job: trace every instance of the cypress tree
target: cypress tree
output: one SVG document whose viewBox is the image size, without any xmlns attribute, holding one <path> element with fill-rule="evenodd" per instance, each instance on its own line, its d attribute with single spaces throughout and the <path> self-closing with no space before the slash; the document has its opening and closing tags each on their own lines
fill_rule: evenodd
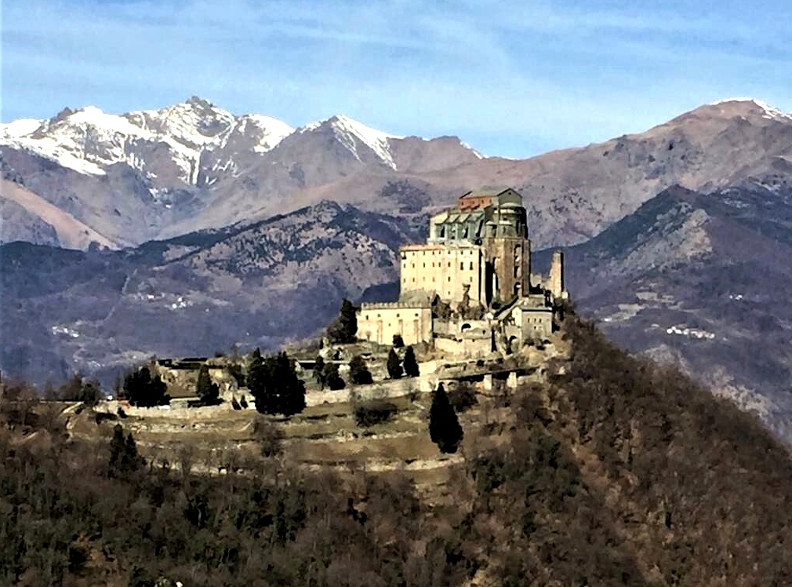
<svg viewBox="0 0 792 587">
<path fill-rule="evenodd" d="M 204 364 L 200 367 L 196 388 L 197 393 L 201 404 L 206 406 L 211 405 L 215 405 L 219 403 L 219 388 L 217 384 L 211 381 L 211 379 L 208 366 Z"/>
<path fill-rule="evenodd" d="M 317 356 L 315 361 L 315 365 L 313 371 L 313 376 L 316 382 L 320 385 L 320 389 L 324 389 L 326 382 L 324 370 L 325 366 L 324 360 L 321 356 Z"/>
<path fill-rule="evenodd" d="M 432 441 L 435 442 L 443 453 L 454 453 L 456 452 L 464 434 L 454 410 L 450 403 L 442 384 L 440 384 L 434 393 L 430 413 L 429 431 Z"/>
<path fill-rule="evenodd" d="M 403 363 L 403 367 L 406 375 L 410 377 L 417 377 L 420 373 L 418 364 L 415 355 L 414 350 L 412 346 L 408 346 L 405 352 L 405 355 Z"/>
<path fill-rule="evenodd" d="M 400 363 L 398 356 L 393 348 L 391 348 L 388 356 L 387 363 L 387 369 L 390 379 L 397 379 L 401 378 L 403 372 Z"/>
</svg>

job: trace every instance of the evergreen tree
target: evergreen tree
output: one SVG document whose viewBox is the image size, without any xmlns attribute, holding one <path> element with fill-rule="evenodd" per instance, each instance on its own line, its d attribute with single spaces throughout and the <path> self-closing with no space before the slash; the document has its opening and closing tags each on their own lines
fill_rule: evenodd
<svg viewBox="0 0 792 587">
<path fill-rule="evenodd" d="M 349 363 L 350 369 L 350 377 L 353 383 L 360 384 L 369 384 L 373 383 L 373 378 L 364 360 L 360 355 L 355 355 Z"/>
<path fill-rule="evenodd" d="M 313 371 L 313 376 L 316 382 L 320 385 L 320 389 L 323 390 L 326 384 L 325 373 L 324 374 L 325 365 L 324 360 L 321 356 L 317 356 L 315 361 L 315 365 Z"/>
<path fill-rule="evenodd" d="M 143 459 L 139 456 L 135 442 L 130 432 L 125 439 L 122 426 L 118 423 L 114 428 L 110 446 L 109 472 L 110 476 L 119 477 L 129 474 L 139 469 L 144 463 Z"/>
<path fill-rule="evenodd" d="M 196 390 L 198 396 L 201 404 L 205 406 L 220 404 L 219 395 L 219 386 L 211 380 L 208 366 L 205 364 L 200 367 L 197 381 Z"/>
<path fill-rule="evenodd" d="M 412 346 L 408 346 L 405 352 L 405 355 L 403 363 L 403 367 L 406 375 L 410 377 L 417 377 L 420 373 L 418 364 L 415 355 L 414 351 Z"/>
<path fill-rule="evenodd" d="M 143 407 L 149 407 L 168 404 L 171 398 L 166 393 L 167 387 L 158 374 L 152 379 L 151 372 L 148 366 L 145 366 L 140 369 L 127 374 L 123 384 L 124 394 L 128 399 L 131 405 Z"/>
<path fill-rule="evenodd" d="M 393 347 L 396 348 L 402 348 L 404 347 L 404 343 L 402 335 L 398 334 L 394 334 L 396 335 L 393 335 Z"/>
<path fill-rule="evenodd" d="M 305 407 L 305 389 L 303 381 L 297 377 L 295 363 L 285 352 L 262 359 L 260 355 L 253 357 L 249 371 L 248 386 L 256 401 L 256 408 L 259 413 L 280 414 L 288 416 L 301 412 Z"/>
<path fill-rule="evenodd" d="M 344 299 L 341 306 L 339 316 L 329 327 L 327 333 L 331 341 L 335 343 L 355 343 L 357 330 L 356 308 L 348 299 Z"/>
<path fill-rule="evenodd" d="M 340 376 L 338 367 L 336 364 L 331 362 L 326 364 L 324 371 L 325 379 L 327 386 L 332 390 L 339 390 L 345 388 L 345 382 Z"/>
<path fill-rule="evenodd" d="M 258 348 L 252 352 L 248 367 L 246 380 L 247 386 L 254 398 L 258 403 L 258 397 L 264 394 L 267 383 L 267 369 L 265 365 L 264 360 Z M 260 411 L 257 404 L 257 410 Z"/>
<path fill-rule="evenodd" d="M 400 379 L 403 373 L 398 356 L 393 348 L 391 348 L 388 356 L 387 363 L 387 369 L 390 379 Z"/>
<path fill-rule="evenodd" d="M 442 453 L 455 453 L 464 435 L 456 414 L 450 403 L 442 384 L 440 384 L 434 393 L 430 413 L 429 429 L 431 440 L 437 444 Z"/>
</svg>

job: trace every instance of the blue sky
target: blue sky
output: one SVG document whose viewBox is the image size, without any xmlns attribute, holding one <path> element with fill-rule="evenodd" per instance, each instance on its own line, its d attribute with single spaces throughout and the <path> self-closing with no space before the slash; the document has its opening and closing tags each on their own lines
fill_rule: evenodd
<svg viewBox="0 0 792 587">
<path fill-rule="evenodd" d="M 792 3 L 787 1 L 669 0 L 658 2 L 501 0 L 496 2 L 397 0 L 388 2 L 204 0 L 6 0 L 2 2 L 2 120 L 51 117 L 62 108 L 94 104 L 111 113 L 161 107 L 197 94 L 235 113 L 258 112 L 277 117 L 294 126 L 342 113 L 394 134 L 433 136 L 455 134 L 487 154 L 520 157 L 640 131 L 704 103 L 731 96 L 756 96 L 786 111 L 792 110 L 792 53 L 788 25 L 792 20 Z"/>
</svg>

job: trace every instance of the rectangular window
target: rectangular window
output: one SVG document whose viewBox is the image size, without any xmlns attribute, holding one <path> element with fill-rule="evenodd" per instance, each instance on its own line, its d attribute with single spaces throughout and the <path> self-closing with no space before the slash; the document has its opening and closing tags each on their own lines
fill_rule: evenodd
<svg viewBox="0 0 792 587">
<path fill-rule="evenodd" d="M 464 262 L 460 262 L 460 270 L 464 270 Z"/>
<path fill-rule="evenodd" d="M 472 261 L 470 263 L 470 270 L 473 270 L 474 266 L 472 265 L 474 265 Z"/>
</svg>

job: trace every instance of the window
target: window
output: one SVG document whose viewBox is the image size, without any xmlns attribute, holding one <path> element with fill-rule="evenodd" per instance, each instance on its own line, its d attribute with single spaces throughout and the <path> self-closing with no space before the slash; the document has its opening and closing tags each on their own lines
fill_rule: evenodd
<svg viewBox="0 0 792 587">
<path fill-rule="evenodd" d="M 472 261 L 470 263 L 470 270 L 473 270 L 474 266 L 472 265 L 474 265 Z"/>
<path fill-rule="evenodd" d="M 464 262 L 460 262 L 460 270 L 464 270 Z"/>
<path fill-rule="evenodd" d="M 448 281 L 451 282 L 451 276 L 448 276 Z"/>
<path fill-rule="evenodd" d="M 451 267 L 451 263 L 449 260 L 448 265 L 449 269 Z"/>
<path fill-rule="evenodd" d="M 397 312 L 396 317 L 399 318 L 399 313 L 398 314 Z"/>
<path fill-rule="evenodd" d="M 368 320 L 368 315 L 366 315 L 368 314 L 364 315 L 364 319 L 367 320 Z"/>
</svg>

